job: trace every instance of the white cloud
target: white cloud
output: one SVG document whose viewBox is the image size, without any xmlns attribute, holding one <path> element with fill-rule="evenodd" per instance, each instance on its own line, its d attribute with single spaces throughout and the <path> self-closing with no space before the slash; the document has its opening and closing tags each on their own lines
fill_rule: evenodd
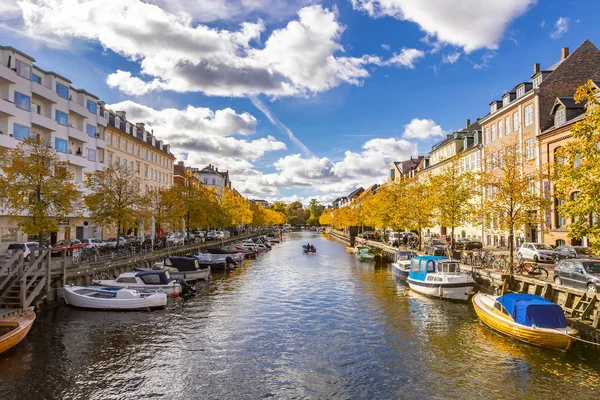
<svg viewBox="0 0 600 400">
<path fill-rule="evenodd" d="M 456 53 L 452 53 L 444 55 L 442 59 L 443 63 L 445 63 L 454 64 L 460 57 L 461 53 L 459 52 L 454 52 Z"/>
<path fill-rule="evenodd" d="M 435 36 L 439 41 L 461 47 L 468 53 L 481 48 L 496 49 L 509 23 L 527 11 L 529 7 L 536 3 L 536 0 L 511 0 L 493 1 L 471 0 L 351 0 L 353 8 L 366 12 L 373 17 L 391 16 L 403 20 L 411 21 L 419 25 L 421 29 L 429 35 Z"/>
<path fill-rule="evenodd" d="M 553 39 L 557 39 L 564 35 L 564 34 L 568 32 L 570 20 L 570 18 L 566 17 L 560 17 L 556 22 L 554 26 L 555 27 L 554 31 L 549 35 Z"/>
<path fill-rule="evenodd" d="M 412 48 L 403 48 L 400 53 L 395 53 L 390 60 L 388 60 L 387 64 L 407 67 L 411 69 L 414 68 L 414 63 L 425 56 L 425 53 L 421 50 L 416 49 Z"/>
<path fill-rule="evenodd" d="M 382 48 L 387 51 L 390 51 L 391 50 L 391 46 L 387 44 L 381 44 L 381 48 Z"/>
<path fill-rule="evenodd" d="M 442 137 L 446 135 L 445 131 L 431 119 L 421 119 L 415 118 L 410 121 L 410 123 L 405 125 L 404 129 L 403 138 L 406 139 L 416 139 L 423 140 L 438 137 Z"/>
<path fill-rule="evenodd" d="M 474 69 L 483 70 L 488 68 L 490 60 L 494 57 L 495 57 L 496 53 L 491 51 L 486 51 L 481 57 L 481 59 L 479 63 L 473 63 L 472 61 L 473 67 Z"/>
<path fill-rule="evenodd" d="M 297 18 L 272 31 L 268 37 L 263 37 L 266 30 L 263 20 L 241 23 L 238 30 L 218 29 L 196 22 L 190 14 L 183 12 L 171 13 L 154 4 L 145 3 L 140 0 L 19 0 L 25 25 L 30 35 L 80 39 L 98 42 L 104 47 L 140 64 L 139 77 L 128 71 L 119 70 L 108 76 L 106 83 L 131 95 L 141 95 L 152 91 L 169 90 L 179 92 L 202 92 L 208 95 L 242 97 L 263 94 L 270 96 L 305 96 L 327 90 L 345 83 L 360 85 L 370 74 L 366 67 L 370 65 L 413 65 L 398 63 L 387 63 L 374 55 L 347 56 L 339 40 L 345 28 L 338 20 L 336 10 L 328 10 L 319 5 L 304 7 L 298 11 Z M 161 0 L 161 6 L 169 3 Z"/>
</svg>

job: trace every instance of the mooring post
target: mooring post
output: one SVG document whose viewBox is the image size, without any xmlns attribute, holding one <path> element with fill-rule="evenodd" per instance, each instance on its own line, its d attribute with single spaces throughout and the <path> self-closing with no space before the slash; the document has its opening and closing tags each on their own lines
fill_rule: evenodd
<svg viewBox="0 0 600 400">
<path fill-rule="evenodd" d="M 45 254 L 42 256 L 46 258 L 46 295 L 49 301 L 53 301 L 54 299 L 54 295 L 51 291 L 51 254 L 50 250 L 47 250 Z"/>
<path fill-rule="evenodd" d="M 66 285 L 66 251 L 67 250 L 63 249 L 62 256 L 62 264 L 61 269 L 62 267 L 62 275 L 63 287 L 67 286 Z"/>
</svg>

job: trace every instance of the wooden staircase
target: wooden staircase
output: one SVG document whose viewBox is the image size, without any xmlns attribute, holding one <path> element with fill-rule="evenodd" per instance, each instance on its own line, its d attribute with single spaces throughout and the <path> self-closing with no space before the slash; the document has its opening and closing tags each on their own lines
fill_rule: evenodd
<svg viewBox="0 0 600 400">
<path fill-rule="evenodd" d="M 8 260 L 0 267 L 0 308 L 11 309 L 24 309 L 30 306 L 37 297 L 41 295 L 45 288 L 47 292 L 50 290 L 50 259 L 51 255 L 49 249 L 40 249 L 30 255 L 31 261 L 26 263 L 21 250 L 14 252 Z"/>
</svg>

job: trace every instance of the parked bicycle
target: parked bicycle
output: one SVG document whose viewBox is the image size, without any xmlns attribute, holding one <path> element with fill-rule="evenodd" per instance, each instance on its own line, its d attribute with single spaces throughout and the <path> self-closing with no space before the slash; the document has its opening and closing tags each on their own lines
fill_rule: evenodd
<svg viewBox="0 0 600 400">
<path fill-rule="evenodd" d="M 527 262 L 521 257 L 520 257 L 517 264 L 514 269 L 514 274 L 521 275 L 525 275 L 529 277 L 545 281 L 549 275 L 548 271 L 543 267 L 538 265 L 537 263 L 531 263 Z"/>
</svg>

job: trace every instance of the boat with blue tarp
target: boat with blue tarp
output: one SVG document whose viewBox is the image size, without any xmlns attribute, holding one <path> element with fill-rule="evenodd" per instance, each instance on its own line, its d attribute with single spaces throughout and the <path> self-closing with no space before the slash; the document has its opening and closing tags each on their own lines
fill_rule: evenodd
<svg viewBox="0 0 600 400">
<path fill-rule="evenodd" d="M 513 293 L 506 294 L 502 296 L 495 296 L 479 293 L 474 296 L 472 300 L 476 312 L 481 321 L 490 328 L 524 342 L 543 347 L 557 349 L 566 351 L 570 348 L 578 332 L 568 326 L 563 310 L 560 306 L 538 295 Z"/>
<path fill-rule="evenodd" d="M 411 259 L 408 281 L 410 289 L 425 295 L 438 298 L 457 301 L 467 301 L 474 292 L 475 282 L 470 274 L 464 275 L 460 273 L 460 266 L 458 261 L 449 259 L 445 256 L 418 256 Z"/>
</svg>

